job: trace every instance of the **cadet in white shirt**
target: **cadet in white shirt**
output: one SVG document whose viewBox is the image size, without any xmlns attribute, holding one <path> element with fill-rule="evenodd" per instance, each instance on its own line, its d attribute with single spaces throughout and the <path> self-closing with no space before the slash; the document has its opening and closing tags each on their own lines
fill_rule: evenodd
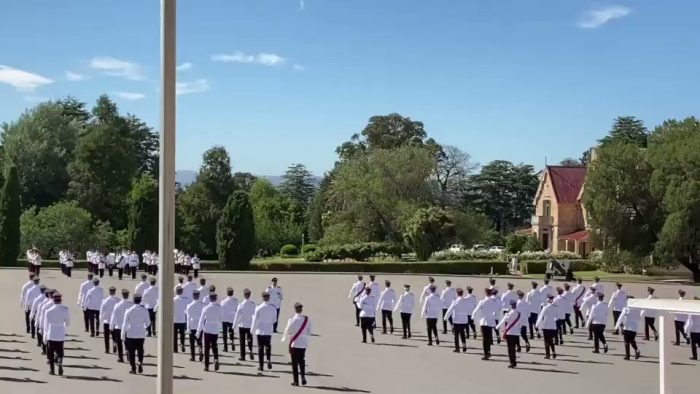
<svg viewBox="0 0 700 394">
<path fill-rule="evenodd" d="M 599 342 L 603 342 L 604 352 L 608 353 L 608 347 L 604 335 L 604 330 L 607 322 L 609 309 L 607 304 L 603 302 L 604 296 L 602 293 L 597 293 L 598 301 L 592 308 L 588 318 L 587 323 L 592 328 L 594 337 L 594 353 L 599 353 Z"/>
<path fill-rule="evenodd" d="M 352 286 L 349 293 L 348 297 L 351 301 L 355 310 L 356 326 L 360 326 L 360 310 L 357 304 L 358 300 L 362 295 L 366 286 L 363 280 L 363 276 L 358 274 L 357 278 L 358 280 Z"/>
<path fill-rule="evenodd" d="M 536 332 L 538 340 L 541 337 L 540 334 L 539 328 L 536 327 L 536 324 L 541 307 L 543 303 L 542 297 L 542 293 L 538 289 L 538 283 L 534 281 L 531 282 L 532 290 L 527 293 L 525 300 L 529 306 L 530 314 L 528 319 L 529 331 L 529 335 L 530 339 L 534 339 L 534 332 Z"/>
<path fill-rule="evenodd" d="M 655 327 L 656 311 L 654 310 L 642 310 L 641 315 L 644 319 L 645 331 L 645 340 L 649 340 L 649 336 L 650 328 L 654 333 L 655 341 L 658 341 L 658 333 Z M 648 287 L 648 295 L 647 299 L 655 299 L 657 298 L 654 294 L 655 289 L 651 287 Z"/>
<path fill-rule="evenodd" d="M 42 349 L 42 355 L 47 355 L 47 344 L 44 338 L 43 324 L 46 311 L 54 305 L 53 300 L 53 294 L 57 291 L 54 289 L 47 289 L 45 292 L 46 297 L 40 304 L 37 309 L 36 315 L 37 315 L 35 322 L 36 326 L 37 336 L 40 345 Z"/>
<path fill-rule="evenodd" d="M 256 305 L 254 301 L 250 300 L 251 291 L 247 287 L 244 291 L 244 299 L 238 306 L 233 325 L 234 331 L 237 327 L 239 331 L 240 361 L 245 361 L 246 351 L 246 340 L 248 346 L 250 358 L 252 361 L 254 357 L 252 349 L 253 345 L 253 340 L 251 330 L 253 316 L 256 309 Z"/>
<path fill-rule="evenodd" d="M 623 334 L 625 350 L 625 360 L 630 360 L 630 346 L 635 350 L 635 359 L 639 359 L 640 355 L 640 352 L 637 346 L 636 340 L 636 336 L 639 329 L 641 311 L 638 309 L 632 309 L 626 306 L 622 310 L 615 324 L 615 330 L 623 329 L 622 334 Z M 627 296 L 627 298 L 634 298 L 631 296 Z"/>
<path fill-rule="evenodd" d="M 89 315 L 86 308 L 83 307 L 85 297 L 88 291 L 94 286 L 93 281 L 93 277 L 94 277 L 92 273 L 87 273 L 87 280 L 81 283 L 79 290 L 78 302 L 78 306 L 83 310 L 83 315 L 85 328 L 85 332 L 89 332 Z"/>
<path fill-rule="evenodd" d="M 277 314 L 277 319 L 279 319 L 279 314 L 283 297 L 282 289 L 277 285 L 278 281 L 276 277 L 273 277 L 271 282 L 273 283 L 264 291 L 270 294 L 270 304 L 276 308 Z M 278 326 L 277 320 L 273 325 L 273 332 L 276 333 L 278 332 L 277 326 Z"/>
<path fill-rule="evenodd" d="M 526 345 L 526 352 L 530 352 L 530 343 L 527 334 L 528 321 L 530 316 L 530 309 L 529 305 L 525 300 L 525 295 L 522 291 L 518 290 L 516 293 L 518 299 L 516 303 L 516 310 L 520 313 L 520 317 L 519 321 L 520 325 L 520 336 L 524 341 Z M 521 347 L 518 341 L 517 347 L 517 351 L 521 353 Z"/>
<path fill-rule="evenodd" d="M 293 379 L 292 386 L 299 386 L 299 377 L 301 377 L 301 384 L 306 386 L 307 382 L 305 376 L 305 353 L 308 346 L 309 340 L 311 333 L 311 324 L 308 317 L 302 314 L 303 305 L 298 302 L 294 304 L 295 315 L 291 318 L 288 321 L 281 340 L 282 342 L 286 341 L 288 336 L 290 337 L 289 344 L 289 350 L 291 359 Z"/>
<path fill-rule="evenodd" d="M 495 318 L 495 324 L 493 329 L 495 333 L 497 344 L 501 344 L 501 336 L 498 328 L 496 328 L 499 322 L 499 318 L 503 309 L 503 305 L 498 294 L 499 291 L 497 287 L 493 285 L 490 286 L 491 294 L 491 298 L 495 307 L 496 312 L 494 316 Z M 493 344 L 493 336 L 492 338 L 492 346 Z"/>
<path fill-rule="evenodd" d="M 190 361 L 195 361 L 195 341 L 199 351 L 199 362 L 203 361 L 202 338 L 197 335 L 197 331 L 199 326 L 200 320 L 205 304 L 199 300 L 200 296 L 199 290 L 194 290 L 193 295 L 193 299 L 187 307 L 185 311 L 187 318 L 187 328 L 189 332 L 190 355 L 191 353 Z"/>
<path fill-rule="evenodd" d="M 426 323 L 428 338 L 428 346 L 432 346 L 432 339 L 434 334 L 436 343 L 439 347 L 440 342 L 438 337 L 437 322 L 441 315 L 442 309 L 442 302 L 436 292 L 437 288 L 434 286 L 429 287 L 430 294 L 425 299 L 421 311 L 421 318 L 426 318 Z"/>
<path fill-rule="evenodd" d="M 99 336 L 99 314 L 103 299 L 104 299 L 104 292 L 103 288 L 99 286 L 100 282 L 99 278 L 93 278 L 93 286 L 86 294 L 83 300 L 83 308 L 87 311 L 90 334 L 91 337 Z"/>
<path fill-rule="evenodd" d="M 485 296 L 477 305 L 473 313 L 474 318 L 478 320 L 480 326 L 482 338 L 483 354 L 482 360 L 486 360 L 490 359 L 491 355 L 490 349 L 493 342 L 493 331 L 496 325 L 496 317 L 500 310 L 499 304 L 492 296 L 492 289 L 488 288 L 484 289 Z"/>
<path fill-rule="evenodd" d="M 545 359 L 550 359 L 550 357 L 556 358 L 555 338 L 558 330 L 557 322 L 559 315 L 558 307 L 553 304 L 554 299 L 554 295 L 550 294 L 547 297 L 546 305 L 540 311 L 536 325 L 542 332 L 545 346 Z"/>
<path fill-rule="evenodd" d="M 565 314 L 567 307 L 567 302 L 563 295 L 563 289 L 559 287 L 556 288 L 557 295 L 555 298 L 553 303 L 559 308 L 557 308 L 559 315 L 557 321 L 557 329 L 558 331 L 557 336 L 555 339 L 555 344 L 557 345 L 564 344 L 563 335 L 566 331 L 565 322 Z"/>
<path fill-rule="evenodd" d="M 224 348 L 224 352 L 228 352 L 228 344 L 227 340 L 230 339 L 231 343 L 231 351 L 235 351 L 235 332 L 233 328 L 233 323 L 235 319 L 236 311 L 239 304 L 238 299 L 234 297 L 234 292 L 233 288 L 229 287 L 227 289 L 227 297 L 221 304 L 223 312 L 222 321 L 222 332 Z"/>
<path fill-rule="evenodd" d="M 150 325 L 150 321 L 147 310 L 141 304 L 142 298 L 140 294 L 134 294 L 133 300 L 134 305 L 126 311 L 122 325 L 122 330 L 121 335 L 126 345 L 129 361 L 131 367 L 130 371 L 131 375 L 136 373 L 136 357 L 138 357 L 138 373 L 143 373 L 144 342 L 146 335 L 146 328 Z"/>
<path fill-rule="evenodd" d="M 509 368 L 514 368 L 517 366 L 516 357 L 516 348 L 519 348 L 520 328 L 525 318 L 517 309 L 517 301 L 513 299 L 509 300 L 510 311 L 497 326 L 499 329 L 502 328 L 504 329 L 503 337 L 506 341 L 509 360 L 510 361 Z"/>
<path fill-rule="evenodd" d="M 492 295 L 500 291 L 496 285 L 496 280 L 492 277 L 490 278 L 489 279 L 489 288 L 492 292 Z"/>
<path fill-rule="evenodd" d="M 466 329 L 466 337 L 469 338 L 470 334 L 470 327 L 473 334 L 473 339 L 477 339 L 477 331 L 475 326 L 473 314 L 477 304 L 477 300 L 475 295 L 473 295 L 473 288 L 467 285 L 466 291 L 467 289 L 467 294 L 465 298 L 467 305 L 468 321 Z"/>
<path fill-rule="evenodd" d="M 687 344 L 690 344 L 690 338 L 685 332 L 684 327 L 688 319 L 688 315 L 683 313 L 675 313 L 674 316 L 675 340 L 674 345 L 679 347 L 680 341 L 680 334 L 685 338 Z M 679 296 L 679 300 L 683 300 L 685 296 L 686 292 L 680 288 L 678 291 Z"/>
<path fill-rule="evenodd" d="M 697 348 L 700 347 L 700 315 L 688 315 L 687 320 L 684 327 L 684 333 L 690 337 L 691 343 L 691 355 L 690 360 L 698 360 Z"/>
<path fill-rule="evenodd" d="M 462 345 L 462 351 L 466 353 L 466 333 L 468 325 L 470 312 L 467 298 L 463 297 L 464 293 L 463 289 L 459 288 L 456 291 L 456 298 L 454 299 L 443 317 L 443 321 L 450 319 L 453 323 L 454 341 L 455 347 L 454 352 L 456 353 L 460 352 L 460 338 Z"/>
<path fill-rule="evenodd" d="M 403 334 L 401 339 L 411 338 L 411 330 L 410 321 L 414 306 L 415 300 L 414 294 L 410 292 L 410 285 L 404 283 L 404 293 L 400 295 L 393 312 L 399 311 L 401 317 Z"/>
<path fill-rule="evenodd" d="M 99 313 L 99 319 L 103 326 L 103 335 L 106 355 L 110 353 L 110 342 L 111 332 L 110 327 L 111 319 L 115 306 L 120 300 L 115 296 L 116 292 L 116 288 L 112 285 L 109 289 L 109 296 L 102 301 Z M 116 352 L 116 344 L 112 344 L 112 352 Z"/>
<path fill-rule="evenodd" d="M 136 272 L 138 268 L 139 262 L 139 258 L 138 254 L 134 251 L 133 250 L 129 256 L 128 265 L 131 275 L 132 279 L 136 279 Z"/>
<path fill-rule="evenodd" d="M 272 368 L 271 359 L 271 338 L 274 324 L 276 320 L 276 308 L 270 302 L 270 294 L 264 291 L 262 294 L 263 303 L 257 306 L 253 317 L 251 330 L 255 333 L 258 345 L 258 359 L 259 365 L 258 372 L 263 370 L 264 357 L 266 358 L 268 370 Z"/>
<path fill-rule="evenodd" d="M 393 318 L 392 313 L 396 299 L 394 289 L 391 288 L 391 283 L 389 280 L 385 280 L 385 284 L 386 288 L 382 292 L 379 298 L 377 305 L 377 310 L 381 310 L 382 320 L 382 334 L 387 334 L 387 326 L 386 324 L 388 319 L 390 326 L 390 332 L 392 335 L 394 331 L 393 322 Z"/>
<path fill-rule="evenodd" d="M 362 334 L 362 343 L 367 343 L 367 332 L 369 332 L 372 344 L 375 340 L 373 333 L 376 306 L 377 304 L 377 297 L 371 296 L 371 287 L 367 287 L 364 289 L 365 293 L 361 295 L 356 303 L 357 306 L 360 310 L 360 326 Z"/>
<path fill-rule="evenodd" d="M 38 347 L 42 344 L 41 340 L 41 336 L 39 332 L 37 332 L 36 325 L 37 315 L 40 307 L 43 302 L 45 302 L 48 295 L 46 292 L 46 287 L 42 284 L 43 285 L 38 285 L 31 289 L 28 299 L 31 303 L 30 309 L 29 316 L 31 327 L 31 331 L 32 339 L 38 336 L 37 343 Z"/>
<path fill-rule="evenodd" d="M 211 286 L 207 286 L 206 283 L 206 279 L 201 277 L 199 281 L 200 285 L 197 289 L 200 293 L 200 296 L 203 303 L 208 304 L 210 301 L 209 297 L 208 297 L 211 292 Z"/>
<path fill-rule="evenodd" d="M 181 351 L 185 353 L 185 331 L 187 327 L 187 320 L 186 309 L 190 300 L 182 296 L 183 288 L 178 285 L 175 289 L 176 295 L 173 300 L 174 307 L 173 311 L 174 331 L 173 345 L 174 347 L 174 353 L 178 353 L 178 335 L 180 340 Z"/>
<path fill-rule="evenodd" d="M 594 283 L 590 286 L 594 288 L 597 294 L 605 294 L 605 290 L 603 285 L 600 283 L 600 279 L 597 275 L 595 278 L 594 276 Z"/>
<path fill-rule="evenodd" d="M 149 326 L 147 332 L 147 337 L 155 336 L 157 335 L 156 330 L 156 316 L 155 307 L 158 301 L 159 292 L 159 288 L 156 284 L 156 278 L 152 277 L 149 282 L 150 282 L 150 286 L 144 291 L 143 296 L 143 303 L 148 312 L 151 324 Z"/>
<path fill-rule="evenodd" d="M 375 275 L 369 275 L 370 282 L 366 285 L 371 289 L 371 294 L 373 297 L 378 298 L 381 292 L 380 287 L 378 283 L 375 279 Z"/>
<path fill-rule="evenodd" d="M 619 282 L 616 283 L 617 289 L 612 295 L 609 301 L 608 306 L 612 311 L 613 317 L 613 321 L 616 322 L 619 320 L 620 315 L 622 311 L 626 306 L 627 296 L 624 290 L 622 290 L 622 284 Z M 616 325 L 613 334 L 615 335 L 619 335 L 619 330 Z M 624 325 L 622 327 L 624 330 Z"/>
<path fill-rule="evenodd" d="M 510 300 L 517 300 L 516 294 L 514 290 L 514 285 L 511 283 L 507 283 L 508 290 L 502 294 L 500 298 L 502 309 L 504 315 L 510 313 L 511 310 L 510 305 Z"/>
<path fill-rule="evenodd" d="M 584 297 L 583 301 L 581 305 L 581 309 L 586 311 L 585 315 L 587 319 L 593 306 L 597 301 L 598 297 L 597 296 L 597 292 L 595 287 L 590 287 L 588 293 Z M 592 328 L 589 324 L 588 329 L 589 335 L 588 340 L 593 340 L 593 332 Z M 586 326 L 586 321 L 584 321 L 582 326 Z"/>
<path fill-rule="evenodd" d="M 423 302 L 425 298 L 431 294 L 430 291 L 430 287 L 432 286 L 436 286 L 434 285 L 435 279 L 432 277 L 428 277 L 428 283 L 423 289 L 419 298 L 419 305 L 423 305 Z"/>
<path fill-rule="evenodd" d="M 555 290 L 549 283 L 551 281 L 547 278 L 543 280 L 544 284 L 540 289 L 542 304 L 543 307 L 547 304 L 549 295 L 556 297 Z"/>
<path fill-rule="evenodd" d="M 218 335 L 221 325 L 222 311 L 221 307 L 217 302 L 217 294 L 211 293 L 209 296 L 210 303 L 203 308 L 199 322 L 197 332 L 197 337 L 203 334 L 204 348 L 204 361 L 205 365 L 204 370 L 209 371 L 209 358 L 210 350 L 213 354 L 214 362 L 214 370 L 219 371 L 218 350 Z"/>
<path fill-rule="evenodd" d="M 583 279 L 579 277 L 577 280 L 577 284 L 571 292 L 574 298 L 573 303 L 573 307 L 575 315 L 575 328 L 577 329 L 583 326 L 585 322 L 585 320 L 581 311 L 581 307 L 585 293 L 586 293 L 586 288 L 583 284 Z"/>
<path fill-rule="evenodd" d="M 122 289 L 121 292 L 122 296 L 122 300 L 118 302 L 115 306 L 110 319 L 110 329 L 113 341 L 116 345 L 118 358 L 118 362 L 123 363 L 124 361 L 123 355 L 124 345 L 121 334 L 122 332 L 122 325 L 126 311 L 134 305 L 129 299 L 129 291 L 126 289 Z"/>
<path fill-rule="evenodd" d="M 566 325 L 563 327 L 564 334 L 566 334 L 566 327 L 567 325 L 569 329 L 569 334 L 572 335 L 574 334 L 573 327 L 570 316 L 574 314 L 574 304 L 575 298 L 571 291 L 571 287 L 568 283 L 564 283 L 564 291 L 562 295 L 565 300 L 565 310 L 564 308 L 565 315 L 564 320 Z"/>
<path fill-rule="evenodd" d="M 23 309 L 25 315 L 26 333 L 30 334 L 30 326 L 29 311 L 26 305 L 26 295 L 30 288 L 34 286 L 34 277 L 37 275 L 33 273 L 29 273 L 29 280 L 22 287 L 20 299 L 20 304 Z"/>
<path fill-rule="evenodd" d="M 43 326 L 44 338 L 47 343 L 47 353 L 49 361 L 50 374 L 54 375 L 55 364 L 58 364 L 58 374 L 63 376 L 64 343 L 66 335 L 66 330 L 70 323 L 70 314 L 68 308 L 62 304 L 62 297 L 60 293 L 54 291 L 53 298 L 53 306 L 47 310 L 43 319 Z"/>
<path fill-rule="evenodd" d="M 189 299 L 187 300 L 191 300 L 193 299 L 192 295 L 194 291 L 197 287 L 195 281 L 194 283 L 192 275 L 187 275 L 187 282 L 182 286 L 183 288 L 183 297 Z"/>
<path fill-rule="evenodd" d="M 442 302 L 443 331 L 443 334 L 447 334 L 447 324 L 448 322 L 453 329 L 453 322 L 452 318 L 445 319 L 446 313 L 448 309 L 452 303 L 457 297 L 455 289 L 451 287 L 451 280 L 445 280 L 446 288 L 442 292 L 440 297 Z"/>
<path fill-rule="evenodd" d="M 141 274 L 141 282 L 138 283 L 135 288 L 134 293 L 134 294 L 138 294 L 142 295 L 142 297 L 145 292 L 150 286 L 148 282 L 148 278 L 147 274 L 143 273 L 145 274 Z"/>
</svg>

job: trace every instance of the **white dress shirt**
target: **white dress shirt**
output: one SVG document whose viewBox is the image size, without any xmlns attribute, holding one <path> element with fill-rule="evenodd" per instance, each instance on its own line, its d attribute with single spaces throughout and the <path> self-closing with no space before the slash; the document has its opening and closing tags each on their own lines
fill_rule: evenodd
<svg viewBox="0 0 700 394">
<path fill-rule="evenodd" d="M 44 294 L 45 293 L 39 293 L 39 296 L 34 298 L 30 307 L 30 320 L 36 320 L 39 309 L 41 305 L 45 302 L 47 298 Z"/>
<path fill-rule="evenodd" d="M 542 303 L 542 296 L 541 292 L 537 289 L 533 289 L 527 293 L 525 299 L 528 304 L 529 308 L 529 314 L 539 314 Z"/>
<path fill-rule="evenodd" d="M 581 305 L 581 309 L 582 313 L 586 312 L 585 313 L 586 316 L 590 314 L 590 311 L 592 308 L 597 302 L 598 301 L 597 296 L 595 293 L 588 292 L 584 297 Z"/>
<path fill-rule="evenodd" d="M 541 305 L 544 306 L 547 304 L 547 296 L 550 295 L 554 295 L 555 292 L 552 286 L 548 284 L 546 284 L 539 288 L 540 294 Z"/>
<path fill-rule="evenodd" d="M 656 318 L 657 316 L 657 311 L 655 310 L 650 310 L 644 309 L 646 310 L 642 310 L 641 315 L 642 318 L 647 318 L 645 317 L 652 318 Z M 656 299 L 657 297 L 653 295 L 650 295 L 646 298 L 649 299 Z"/>
<path fill-rule="evenodd" d="M 144 293 L 149 286 L 150 288 L 150 284 L 146 281 L 143 281 L 136 285 L 134 294 L 140 294 L 143 298 Z"/>
<path fill-rule="evenodd" d="M 674 321 L 685 322 L 683 323 L 687 322 L 688 318 L 688 314 L 682 313 L 677 313 L 675 314 L 674 315 Z M 679 300 L 684 300 L 684 298 L 683 297 L 679 297 Z"/>
<path fill-rule="evenodd" d="M 116 305 L 120 301 L 117 297 L 113 296 L 109 296 L 102 301 L 100 309 L 100 321 L 104 324 L 110 324 L 112 315 Z"/>
<path fill-rule="evenodd" d="M 371 296 L 373 295 L 362 294 L 359 299 L 356 303 L 357 306 L 360 310 L 359 317 L 375 317 L 375 313 L 377 302 L 377 297 Z"/>
<path fill-rule="evenodd" d="M 110 330 L 121 330 L 123 324 L 125 312 L 135 304 L 127 299 L 123 299 L 118 302 L 115 306 L 110 319 Z"/>
<path fill-rule="evenodd" d="M 33 280 L 29 280 L 29 281 L 25 283 L 22 287 L 20 299 L 20 304 L 25 311 L 27 310 L 26 305 L 26 297 L 27 293 L 32 286 L 34 286 L 34 284 Z"/>
<path fill-rule="evenodd" d="M 377 306 L 377 310 L 382 309 L 380 310 L 392 311 L 394 307 L 395 301 L 396 301 L 395 292 L 393 288 L 385 288 L 382 292 L 379 298 Z"/>
<path fill-rule="evenodd" d="M 565 298 L 561 295 L 557 295 L 552 303 L 557 306 L 557 310 L 559 314 L 558 319 L 560 320 L 564 320 L 567 306 L 567 302 Z"/>
<path fill-rule="evenodd" d="M 236 311 L 238 307 L 239 303 L 238 304 L 238 299 L 233 296 L 228 296 L 221 304 L 223 312 L 222 321 L 228 323 L 233 323 L 235 319 Z"/>
<path fill-rule="evenodd" d="M 221 328 L 222 309 L 220 305 L 216 302 L 212 302 L 205 306 L 202 311 L 197 330 L 197 335 L 203 332 L 209 334 L 218 334 Z"/>
<path fill-rule="evenodd" d="M 700 315 L 687 315 L 687 319 L 685 324 L 684 327 L 684 332 L 687 334 L 696 333 L 700 333 Z"/>
<path fill-rule="evenodd" d="M 598 282 L 598 283 L 595 282 L 590 286 L 595 289 L 596 294 L 605 294 L 604 286 Z"/>
<path fill-rule="evenodd" d="M 153 309 L 158 301 L 159 293 L 159 289 L 157 285 L 152 285 L 147 288 L 144 292 L 142 297 L 143 305 L 148 309 Z"/>
<path fill-rule="evenodd" d="M 370 281 L 368 285 L 368 286 L 371 290 L 371 295 L 378 298 L 380 294 L 381 293 L 379 284 L 375 281 Z"/>
<path fill-rule="evenodd" d="M 505 327 L 503 335 L 520 336 L 520 329 L 522 325 L 522 320 L 525 319 L 519 311 L 511 309 L 505 317 L 497 323 L 496 329 L 500 329 Z"/>
<path fill-rule="evenodd" d="M 310 320 L 307 316 L 297 313 L 293 317 L 289 319 L 283 334 L 281 341 L 284 342 L 289 338 L 291 348 L 295 348 L 304 349 L 308 348 L 310 335 L 312 333 Z M 306 324 L 302 331 L 300 332 L 304 323 L 306 320 Z M 296 336 L 295 340 L 292 339 Z"/>
<path fill-rule="evenodd" d="M 607 324 L 608 314 L 609 309 L 607 304 L 599 300 L 592 308 L 587 321 L 587 325 L 594 324 L 600 324 L 605 325 Z"/>
<path fill-rule="evenodd" d="M 435 291 L 436 294 L 440 294 L 440 290 L 434 284 L 428 283 L 423 289 L 421 293 L 421 295 L 419 299 L 419 304 L 422 305 L 424 300 L 431 294 L 430 288 L 431 286 L 435 286 L 436 290 Z"/>
<path fill-rule="evenodd" d="M 84 304 L 84 299 L 88 291 L 94 287 L 92 280 L 85 280 L 80 286 L 78 300 L 78 304 L 82 309 Z"/>
<path fill-rule="evenodd" d="M 586 293 L 586 286 L 585 286 L 581 284 L 577 284 L 573 289 L 571 292 L 572 293 L 574 297 L 574 301 L 573 303 L 574 307 L 580 307 L 583 301 L 583 299 Z"/>
<path fill-rule="evenodd" d="M 469 300 L 464 297 L 458 297 L 453 300 L 451 304 L 448 308 L 444 317 L 444 320 L 447 321 L 451 317 L 454 324 L 464 324 L 468 323 L 470 314 L 473 309 L 469 304 Z"/>
<path fill-rule="evenodd" d="M 193 300 L 186 308 L 185 312 L 187 317 L 187 330 L 198 330 L 200 321 L 205 304 L 199 300 Z"/>
<path fill-rule="evenodd" d="M 510 289 L 505 292 L 505 293 L 501 295 L 500 299 L 501 303 L 501 307 L 503 311 L 510 311 L 510 301 L 513 300 L 517 300 L 517 295 L 515 291 Z"/>
<path fill-rule="evenodd" d="M 276 309 L 280 309 L 282 300 L 283 298 L 282 288 L 278 286 L 267 286 L 269 287 L 265 290 L 269 295 L 270 293 L 270 304 L 272 304 Z"/>
<path fill-rule="evenodd" d="M 469 316 L 473 316 L 475 308 L 476 308 L 478 301 L 475 295 L 471 294 L 468 294 L 462 298 L 466 299 L 465 300 L 467 312 Z"/>
<path fill-rule="evenodd" d="M 252 324 L 253 316 L 255 312 L 256 308 L 255 302 L 249 299 L 244 299 L 238 306 L 235 317 L 233 327 L 251 328 Z"/>
<path fill-rule="evenodd" d="M 627 300 L 627 296 L 624 290 L 618 288 L 613 294 L 610 299 L 608 304 L 609 308 L 615 311 L 621 311 L 626 306 Z"/>
<path fill-rule="evenodd" d="M 43 293 L 41 292 L 40 287 L 39 285 L 34 285 L 36 286 L 30 288 L 27 292 L 24 303 L 24 310 L 27 311 L 31 311 L 34 302 L 37 298 L 42 297 L 43 297 Z"/>
<path fill-rule="evenodd" d="M 83 301 L 83 309 L 94 310 L 99 311 L 101 307 L 104 296 L 104 289 L 99 286 L 95 286 L 89 290 L 86 295 Z"/>
<path fill-rule="evenodd" d="M 44 341 L 65 341 L 66 335 L 66 329 L 70 324 L 70 314 L 67 306 L 60 304 L 55 304 L 47 310 L 43 319 L 43 325 L 42 329 Z"/>
<path fill-rule="evenodd" d="M 173 303 L 174 307 L 173 314 L 173 323 L 187 323 L 186 309 L 190 301 L 180 295 L 174 296 Z"/>
<path fill-rule="evenodd" d="M 401 294 L 395 306 L 394 312 L 398 311 L 401 313 L 405 313 L 412 314 L 415 302 L 415 297 L 413 293 L 409 292 L 405 292 Z"/>
<path fill-rule="evenodd" d="M 542 309 L 539 314 L 536 323 L 536 327 L 542 330 L 556 330 L 558 317 L 560 313 L 557 306 L 553 304 L 548 303 Z"/>
<path fill-rule="evenodd" d="M 565 314 L 573 314 L 574 312 L 574 303 L 575 299 L 574 295 L 570 292 L 563 291 L 562 296 L 564 298 L 565 302 L 564 306 L 565 306 L 564 310 Z"/>
<path fill-rule="evenodd" d="M 256 335 L 272 335 L 273 331 L 273 324 L 276 323 L 277 311 L 275 306 L 268 302 L 264 302 L 256 307 L 252 322 L 251 330 Z"/>
<path fill-rule="evenodd" d="M 451 306 L 453 301 L 457 298 L 457 294 L 455 289 L 451 287 L 446 287 L 442 292 L 440 297 L 442 302 L 442 307 L 443 309 L 447 309 Z"/>
<path fill-rule="evenodd" d="M 196 284 L 192 281 L 188 281 L 182 286 L 183 290 L 182 296 L 190 300 L 193 300 L 193 293 L 196 288 Z"/>
<path fill-rule="evenodd" d="M 197 289 L 200 293 L 200 301 L 204 303 L 205 305 L 210 303 L 210 299 L 209 297 L 210 293 L 209 286 L 207 285 L 203 285 L 197 288 Z"/>
<path fill-rule="evenodd" d="M 635 309 L 624 307 L 615 325 L 615 330 L 619 330 L 622 326 L 625 331 L 629 331 L 638 332 L 640 325 L 640 317 L 641 311 L 635 308 Z"/>
<path fill-rule="evenodd" d="M 487 296 L 478 303 L 472 315 L 479 319 L 478 320 L 480 326 L 486 326 L 495 327 L 496 323 L 496 317 L 500 311 L 500 307 L 499 302 L 492 298 Z"/>
<path fill-rule="evenodd" d="M 122 340 L 125 340 L 126 338 L 137 339 L 145 338 L 147 333 L 147 329 L 150 325 L 150 318 L 146 308 L 139 304 L 135 304 L 126 311 L 122 325 Z"/>
<path fill-rule="evenodd" d="M 350 299 L 354 302 L 357 302 L 360 296 L 364 293 L 365 283 L 362 281 L 358 281 L 353 284 L 350 290 L 348 297 Z"/>
<path fill-rule="evenodd" d="M 518 299 L 516 306 L 516 310 L 521 313 L 521 318 L 520 320 L 521 326 L 527 326 L 528 324 L 528 319 L 530 315 L 530 308 L 528 303 L 523 299 Z"/>
<path fill-rule="evenodd" d="M 426 298 L 423 305 L 421 309 L 421 318 L 433 318 L 437 319 L 441 317 L 442 309 L 442 301 L 437 294 L 433 293 Z"/>
</svg>

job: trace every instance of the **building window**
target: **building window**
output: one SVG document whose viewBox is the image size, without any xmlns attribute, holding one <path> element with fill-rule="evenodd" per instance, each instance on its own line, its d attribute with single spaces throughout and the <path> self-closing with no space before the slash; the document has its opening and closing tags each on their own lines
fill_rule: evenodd
<svg viewBox="0 0 700 394">
<path fill-rule="evenodd" d="M 544 200 L 543 203 L 543 216 L 549 217 L 550 215 L 551 217 L 551 201 L 549 200 Z"/>
</svg>

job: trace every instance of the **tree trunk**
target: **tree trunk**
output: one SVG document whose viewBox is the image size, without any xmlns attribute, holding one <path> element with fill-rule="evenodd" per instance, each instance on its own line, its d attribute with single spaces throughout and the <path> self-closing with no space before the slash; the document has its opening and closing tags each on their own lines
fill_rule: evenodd
<svg viewBox="0 0 700 394">
<path fill-rule="evenodd" d="M 689 270 L 690 270 L 693 276 L 693 282 L 696 284 L 700 284 L 700 265 L 697 260 L 693 256 L 689 256 L 687 262 L 682 262 L 683 267 L 684 266 Z"/>
</svg>

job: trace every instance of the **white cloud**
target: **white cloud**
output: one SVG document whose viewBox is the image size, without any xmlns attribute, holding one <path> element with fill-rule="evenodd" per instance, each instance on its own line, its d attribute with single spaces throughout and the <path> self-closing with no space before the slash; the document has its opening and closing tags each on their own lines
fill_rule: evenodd
<svg viewBox="0 0 700 394">
<path fill-rule="evenodd" d="M 91 68 L 99 71 L 107 75 L 121 77 L 130 80 L 141 80 L 145 79 L 141 68 L 138 64 L 110 57 L 96 57 L 91 60 L 90 65 Z"/>
<path fill-rule="evenodd" d="M 210 90 L 210 85 L 206 79 L 200 79 L 190 82 L 177 82 L 176 89 L 176 94 L 179 95 L 204 92 Z"/>
<path fill-rule="evenodd" d="M 115 95 L 120 98 L 126 100 L 139 100 L 145 98 L 145 94 L 141 93 L 133 92 L 116 92 Z"/>
<path fill-rule="evenodd" d="M 299 71 L 307 69 L 303 66 L 298 64 L 294 64 L 293 67 L 294 70 L 299 70 Z"/>
<path fill-rule="evenodd" d="M 276 66 L 285 64 L 288 59 L 273 53 L 261 52 L 257 54 L 246 54 L 240 51 L 237 51 L 232 54 L 222 54 L 212 55 L 211 60 L 217 62 L 224 62 L 247 63 L 259 64 L 267 66 Z"/>
<path fill-rule="evenodd" d="M 193 65 L 190 62 L 186 62 L 181 64 L 176 67 L 177 71 L 185 71 L 191 69 Z"/>
<path fill-rule="evenodd" d="M 624 6 L 614 5 L 599 9 L 588 11 L 577 24 L 578 27 L 584 29 L 595 29 L 615 19 L 618 19 L 626 16 L 633 10 Z"/>
<path fill-rule="evenodd" d="M 37 74 L 0 64 L 0 83 L 4 83 L 15 87 L 18 91 L 27 92 L 32 92 L 37 88 L 54 82 L 53 80 Z"/>
<path fill-rule="evenodd" d="M 70 71 L 66 71 L 65 73 L 65 77 L 67 81 L 77 82 L 78 81 L 83 81 L 89 78 L 87 76 L 82 74 L 76 73 Z"/>
</svg>

